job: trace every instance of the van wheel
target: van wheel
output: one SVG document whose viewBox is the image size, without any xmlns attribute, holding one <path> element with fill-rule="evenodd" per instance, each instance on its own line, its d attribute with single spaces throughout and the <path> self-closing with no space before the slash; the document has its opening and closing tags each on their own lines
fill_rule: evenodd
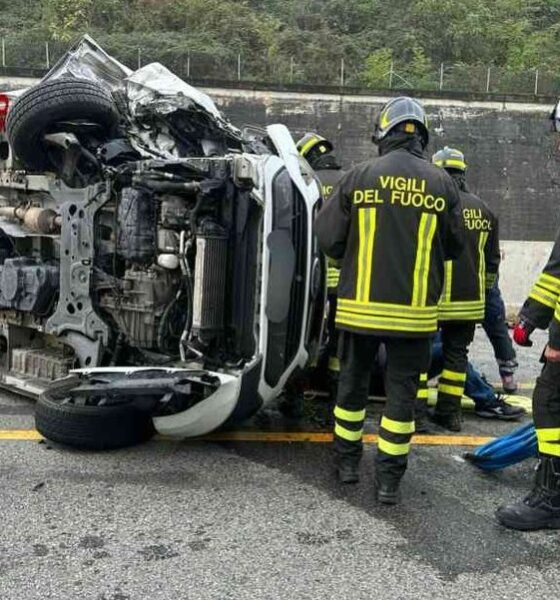
<svg viewBox="0 0 560 600">
<path fill-rule="evenodd" d="M 97 125 L 109 136 L 115 129 L 119 121 L 119 116 L 111 93 L 93 81 L 70 78 L 61 78 L 40 83 L 22 94 L 9 109 L 6 126 L 6 133 L 14 155 L 18 158 L 24 168 L 33 171 L 43 171 L 52 166 L 44 139 L 45 134 L 66 131 L 65 124 L 80 122 Z"/>
<path fill-rule="evenodd" d="M 36 405 L 35 420 L 36 428 L 41 435 L 54 442 L 80 449 L 91 450 L 106 450 L 132 446 L 149 440 L 155 433 L 152 420 L 151 411 L 140 407 L 131 400 L 123 397 L 122 402 L 107 404 L 80 400 L 70 392 L 82 382 L 76 377 L 70 377 L 53 384 L 40 397 Z"/>
</svg>

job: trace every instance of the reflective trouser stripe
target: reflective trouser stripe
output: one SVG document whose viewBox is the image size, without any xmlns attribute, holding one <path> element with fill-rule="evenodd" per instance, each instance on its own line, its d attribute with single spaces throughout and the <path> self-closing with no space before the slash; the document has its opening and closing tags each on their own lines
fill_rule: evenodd
<svg viewBox="0 0 560 600">
<path fill-rule="evenodd" d="M 436 229 L 437 223 L 437 218 L 436 214 L 424 213 L 421 215 L 418 233 L 417 250 L 414 271 L 412 302 L 412 306 L 425 306 L 426 304 L 428 289 L 428 281 L 430 270 L 430 264 L 432 244 Z"/>
<path fill-rule="evenodd" d="M 355 430 L 357 431 L 347 429 L 336 422 L 335 427 L 335 435 L 347 441 L 356 442 L 360 441 L 362 437 L 363 429 Z"/>
<path fill-rule="evenodd" d="M 357 271 L 356 300 L 360 302 L 366 302 L 370 299 L 374 244 L 376 221 L 376 208 L 360 208 L 358 212 L 359 244 L 358 252 Z"/>
<path fill-rule="evenodd" d="M 329 357 L 328 364 L 328 369 L 331 371 L 336 372 L 340 372 L 340 362 L 338 358 L 336 357 Z"/>
<path fill-rule="evenodd" d="M 396 456 L 400 456 L 408 454 L 410 450 L 410 442 L 406 443 L 396 443 L 390 442 L 386 440 L 379 436 L 378 443 L 378 449 L 383 452 L 390 455 Z"/>
<path fill-rule="evenodd" d="M 363 421 L 366 415 L 366 410 L 364 409 L 356 411 L 352 411 L 344 409 L 336 405 L 334 411 L 334 416 L 339 419 L 353 423 L 357 423 Z"/>
<path fill-rule="evenodd" d="M 410 434 L 414 433 L 415 429 L 415 425 L 414 421 L 406 422 L 399 421 L 393 420 L 383 415 L 380 426 L 384 429 L 392 433 L 399 434 Z"/>
<path fill-rule="evenodd" d="M 497 273 L 488 273 L 487 271 L 486 275 L 485 284 L 486 289 L 489 289 L 493 287 L 497 279 Z"/>
<path fill-rule="evenodd" d="M 462 397 L 464 389 L 464 386 L 454 386 L 446 384 L 441 384 L 441 382 L 438 386 L 438 391 L 444 393 L 454 396 Z"/>
<path fill-rule="evenodd" d="M 466 373 L 453 371 L 444 368 L 441 374 L 441 377 L 450 381 L 465 382 L 466 380 Z"/>
<path fill-rule="evenodd" d="M 536 430 L 539 452 L 545 454 L 557 457 L 560 457 L 560 428 L 537 428 Z"/>
<path fill-rule="evenodd" d="M 419 380 L 419 385 L 417 390 L 417 394 L 416 396 L 418 400 L 428 400 L 428 388 L 427 390 L 428 374 L 426 373 L 421 373 Z"/>
</svg>

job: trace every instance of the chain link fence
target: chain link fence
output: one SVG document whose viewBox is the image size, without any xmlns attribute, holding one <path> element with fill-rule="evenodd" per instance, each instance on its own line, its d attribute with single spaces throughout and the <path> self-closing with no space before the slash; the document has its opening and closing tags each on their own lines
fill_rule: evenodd
<svg viewBox="0 0 560 600">
<path fill-rule="evenodd" d="M 422 73 L 413 72 L 410 65 L 393 63 L 383 72 L 372 75 L 367 72 L 365 61 L 341 59 L 334 63 L 328 57 L 307 63 L 296 57 L 246 56 L 242 54 L 230 53 L 220 55 L 186 50 L 182 47 L 165 47 L 160 44 L 138 48 L 124 40 L 113 42 L 109 39 L 101 44 L 107 51 L 129 67 L 135 69 L 152 62 L 160 62 L 184 79 L 226 81 L 256 82 L 270 84 L 286 84 L 381 90 L 402 90 L 508 94 L 554 96 L 560 88 L 560 75 L 542 70 L 514 71 L 500 67 L 483 65 L 447 64 L 443 63 Z M 61 42 L 40 42 L 21 39 L 0 39 L 0 67 L 43 70 L 51 67 L 67 50 L 68 44 Z"/>
</svg>

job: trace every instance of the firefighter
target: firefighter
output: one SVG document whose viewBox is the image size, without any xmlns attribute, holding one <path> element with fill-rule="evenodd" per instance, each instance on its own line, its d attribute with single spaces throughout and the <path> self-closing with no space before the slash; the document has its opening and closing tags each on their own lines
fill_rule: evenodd
<svg viewBox="0 0 560 600">
<path fill-rule="evenodd" d="M 556 238 L 549 260 L 534 285 L 520 312 L 518 323 L 514 329 L 514 341 L 521 346 L 532 346 L 530 335 L 535 328 L 545 329 L 549 327 L 549 340 L 543 355 L 544 366 L 540 375 L 537 379 L 533 395 L 533 417 L 537 436 L 540 461 L 537 470 L 533 490 L 522 500 L 499 508 L 496 514 L 498 521 L 504 526 L 519 530 L 560 529 L 560 230 Z M 552 130 L 560 134 L 560 100 L 551 114 Z"/>
<path fill-rule="evenodd" d="M 463 153 L 459 150 L 446 147 L 433 155 L 432 162 L 446 171 L 454 180 L 459 188 L 465 231 L 465 246 L 460 257 L 445 263 L 444 285 L 439 307 L 439 320 L 443 349 L 443 366 L 438 385 L 438 398 L 432 420 L 444 428 L 456 432 L 461 431 L 461 404 L 467 372 L 468 358 L 468 349 L 474 338 L 475 324 L 484 321 L 486 290 L 491 288 L 497 277 L 500 261 L 498 221 L 489 208 L 479 197 L 468 191 L 466 183 L 466 164 Z M 497 407 L 498 411 L 518 413 L 518 409 L 503 403 Z"/>
<path fill-rule="evenodd" d="M 328 200 L 334 188 L 344 173 L 333 152 L 333 144 L 327 139 L 316 133 L 311 132 L 306 134 L 296 143 L 299 153 L 306 159 L 317 175 L 321 184 L 323 200 Z M 332 262 L 327 259 L 327 288 L 329 309 L 327 325 L 327 338 L 326 359 L 329 376 L 328 380 L 330 404 L 333 408 L 336 399 L 336 394 L 340 364 L 337 356 L 338 338 L 335 322 L 337 292 L 337 288 L 341 270 Z"/>
<path fill-rule="evenodd" d="M 315 227 L 320 247 L 329 258 L 342 261 L 338 293 L 336 323 L 341 332 L 339 355 L 341 363 L 335 418 L 334 438 L 335 464 L 339 480 L 344 483 L 356 483 L 359 478 L 359 463 L 362 452 L 362 436 L 371 367 L 380 344 L 384 342 L 387 355 L 386 389 L 388 397 L 380 425 L 375 477 L 375 497 L 381 503 L 394 504 L 399 501 L 399 483 L 406 469 L 411 437 L 414 431 L 414 404 L 420 374 L 426 371 L 429 363 L 431 338 L 437 329 L 437 305 L 442 290 L 444 261 L 460 255 L 464 235 L 458 190 L 449 175 L 426 160 L 423 153 L 429 138 L 426 115 L 420 104 L 412 98 L 400 97 L 391 100 L 382 108 L 376 119 L 373 140 L 378 146 L 380 158 L 362 164 L 348 171 L 316 217 Z"/>
</svg>

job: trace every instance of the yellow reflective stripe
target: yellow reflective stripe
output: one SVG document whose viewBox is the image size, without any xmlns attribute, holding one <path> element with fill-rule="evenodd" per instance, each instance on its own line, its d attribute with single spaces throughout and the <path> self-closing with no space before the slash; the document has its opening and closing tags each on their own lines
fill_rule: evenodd
<svg viewBox="0 0 560 600">
<path fill-rule="evenodd" d="M 427 382 L 428 380 L 428 374 L 426 373 L 422 373 L 419 378 L 420 382 Z"/>
<path fill-rule="evenodd" d="M 396 421 L 389 418 L 384 415 L 381 420 L 380 426 L 386 430 L 392 433 L 399 434 L 410 434 L 414 433 L 415 429 L 415 421 L 406 422 Z"/>
<path fill-rule="evenodd" d="M 339 282 L 340 276 L 340 269 L 330 266 L 327 271 L 327 287 L 337 287 Z"/>
<path fill-rule="evenodd" d="M 545 301 L 549 304 L 551 303 L 555 305 L 558 300 L 558 295 L 549 291 L 538 284 L 537 284 L 531 289 L 531 294 L 536 294 L 540 298 Z"/>
<path fill-rule="evenodd" d="M 376 208 L 358 209 L 359 229 L 358 273 L 357 276 L 357 293 L 356 297 L 357 301 L 368 302 L 371 289 L 371 282 L 374 242 L 376 222 Z"/>
<path fill-rule="evenodd" d="M 433 318 L 437 313 L 437 306 L 427 306 L 421 307 L 406 305 L 377 302 L 359 302 L 343 298 L 338 298 L 337 305 L 346 311 L 373 315 L 378 314 L 389 316 L 393 315 L 411 318 L 426 319 Z"/>
<path fill-rule="evenodd" d="M 424 213 L 421 216 L 418 232 L 418 241 L 414 273 L 412 301 L 412 306 L 425 306 L 427 298 L 430 261 L 433 238 L 436 230 L 437 220 L 436 214 Z"/>
<path fill-rule="evenodd" d="M 536 428 L 537 437 L 539 441 L 548 442 L 560 442 L 560 428 Z"/>
<path fill-rule="evenodd" d="M 452 261 L 445 261 L 444 266 L 444 292 L 443 301 L 446 303 L 451 302 L 452 279 L 453 271 L 453 265 Z"/>
<path fill-rule="evenodd" d="M 432 332 L 437 330 L 437 317 L 429 321 L 420 322 L 404 319 L 400 319 L 397 317 L 390 318 L 359 315 L 338 310 L 336 317 L 336 324 L 346 325 L 370 329 L 376 329 L 398 331 L 423 332 Z"/>
<path fill-rule="evenodd" d="M 457 372 L 446 369 L 443 369 L 442 374 L 441 372 L 441 377 L 451 381 L 466 382 L 466 372 Z"/>
<path fill-rule="evenodd" d="M 349 430 L 340 425 L 336 422 L 334 431 L 336 436 L 348 441 L 352 442 L 356 442 L 361 440 L 362 436 L 362 429 L 355 431 Z"/>
<path fill-rule="evenodd" d="M 466 170 L 466 165 L 463 161 L 456 159 L 448 159 L 442 160 L 435 161 L 435 165 L 439 167 L 446 167 L 457 168 L 462 170 Z"/>
<path fill-rule="evenodd" d="M 340 370 L 340 362 L 338 358 L 336 357 L 329 357 L 328 364 L 328 369 L 331 371 L 335 372 L 339 372 Z"/>
<path fill-rule="evenodd" d="M 551 275 L 547 273 L 541 273 L 537 281 L 537 282 L 548 286 L 553 290 L 560 294 L 560 278 Z"/>
<path fill-rule="evenodd" d="M 560 457 L 560 443 L 541 442 L 539 439 L 538 446 L 539 452 L 545 454 L 557 457 Z"/>
<path fill-rule="evenodd" d="M 428 394 L 428 389 L 418 389 L 417 394 L 417 399 L 428 399 L 429 395 Z"/>
<path fill-rule="evenodd" d="M 446 393 L 450 395 L 462 397 L 464 389 L 463 386 L 455 386 L 444 384 L 438 384 L 438 392 Z"/>
<path fill-rule="evenodd" d="M 484 231 L 480 233 L 479 240 L 478 248 L 479 254 L 479 269 L 478 273 L 479 279 L 479 296 L 482 302 L 485 300 L 485 286 L 486 266 L 486 262 L 484 249 L 487 242 L 488 236 L 488 232 Z"/>
<path fill-rule="evenodd" d="M 334 413 L 335 417 L 344 420 L 348 422 L 360 422 L 364 420 L 366 415 L 366 410 L 364 409 L 357 411 L 351 411 L 342 408 L 338 406 L 335 406 Z"/>
<path fill-rule="evenodd" d="M 316 137 L 312 137 L 309 141 L 304 144 L 300 150 L 300 155 L 303 156 L 317 143 L 322 140 L 319 139 L 321 138 Z"/>
<path fill-rule="evenodd" d="M 497 278 L 497 274 L 495 273 L 486 273 L 485 286 L 488 289 L 492 288 Z"/>
<path fill-rule="evenodd" d="M 556 300 L 553 301 L 543 295 L 539 292 L 537 292 L 534 288 L 529 295 L 529 298 L 534 300 L 550 308 L 555 309 L 556 305 Z"/>
<path fill-rule="evenodd" d="M 378 443 L 378 449 L 390 455 L 396 456 L 400 456 L 408 454 L 410 449 L 410 443 L 398 444 L 390 442 L 379 436 Z"/>
</svg>

